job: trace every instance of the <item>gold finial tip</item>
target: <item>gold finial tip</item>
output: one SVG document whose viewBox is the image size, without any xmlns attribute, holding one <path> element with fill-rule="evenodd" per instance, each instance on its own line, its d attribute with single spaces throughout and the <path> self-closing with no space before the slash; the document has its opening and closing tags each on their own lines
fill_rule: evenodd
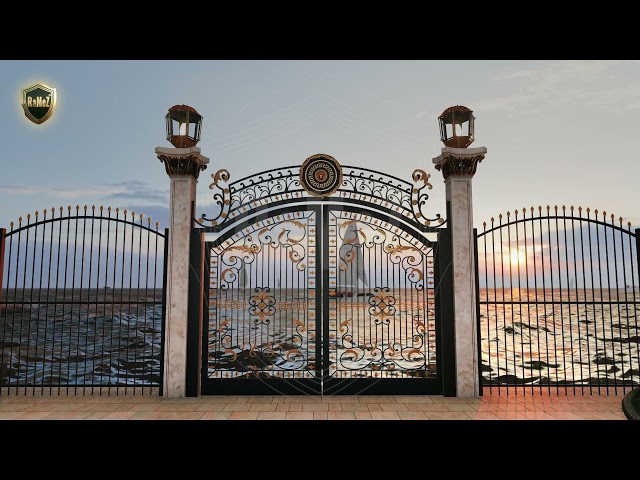
<svg viewBox="0 0 640 480">
<path fill-rule="evenodd" d="M 149 218 L 147 220 L 150 225 L 151 222 L 151 217 L 147 217 Z"/>
<path fill-rule="evenodd" d="M 102 212 L 104 207 L 101 205 L 100 208 L 101 213 Z"/>
<path fill-rule="evenodd" d="M 631 222 L 628 222 L 627 226 L 628 224 L 628 227 L 631 227 Z"/>
<path fill-rule="evenodd" d="M 95 208 L 95 205 L 92 205 L 91 209 L 92 207 L 92 210 L 95 210 L 96 206 Z"/>
<path fill-rule="evenodd" d="M 89 208 L 88 207 L 87 205 L 84 205 L 84 209 L 85 211 Z"/>
<path fill-rule="evenodd" d="M 31 216 L 31 214 L 27 214 L 27 219 L 29 220 Z"/>
<path fill-rule="evenodd" d="M 44 209 L 43 212 L 45 216 L 47 213 L 47 209 Z"/>
<path fill-rule="evenodd" d="M 119 211 L 119 207 L 116 207 L 116 213 L 120 212 Z"/>
<path fill-rule="evenodd" d="M 12 220 L 10 223 L 10 227 L 13 228 L 14 224 L 14 223 Z"/>
<path fill-rule="evenodd" d="M 135 211 L 132 211 L 131 213 L 132 217 L 135 217 Z"/>
<path fill-rule="evenodd" d="M 483 222 L 483 227 L 486 227 L 486 222 Z"/>
<path fill-rule="evenodd" d="M 38 211 L 35 211 L 35 216 L 38 217 L 39 213 Z"/>
<path fill-rule="evenodd" d="M 127 214 L 127 209 L 123 209 L 125 210 L 123 212 L 126 217 Z"/>
<path fill-rule="evenodd" d="M 494 222 L 494 217 L 491 217 L 491 222 Z"/>
<path fill-rule="evenodd" d="M 19 221 L 21 224 L 22 220 L 22 216 L 19 217 Z"/>
<path fill-rule="evenodd" d="M 143 214 L 139 214 L 139 219 L 142 220 L 144 216 Z"/>
<path fill-rule="evenodd" d="M 159 222 L 156 221 L 155 225 L 157 229 L 159 226 Z"/>
</svg>

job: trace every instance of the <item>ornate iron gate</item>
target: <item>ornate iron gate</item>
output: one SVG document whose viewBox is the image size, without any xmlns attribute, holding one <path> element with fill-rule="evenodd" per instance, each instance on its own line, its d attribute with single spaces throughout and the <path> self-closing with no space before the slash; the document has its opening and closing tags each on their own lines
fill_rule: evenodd
<svg viewBox="0 0 640 480">
<path fill-rule="evenodd" d="M 270 394 L 443 393 L 439 354 L 439 330 L 437 297 L 439 262 L 436 235 L 440 229 L 430 226 L 432 221 L 443 223 L 439 216 L 429 220 L 420 212 L 427 198 L 428 175 L 422 171 L 414 172 L 414 184 L 367 170 L 341 166 L 329 155 L 315 155 L 301 166 L 271 171 L 224 186 L 230 175 L 224 170 L 213 175 L 220 210 L 216 217 L 197 220 L 205 228 L 197 230 L 203 237 L 203 324 L 201 393 L 206 394 Z"/>
</svg>

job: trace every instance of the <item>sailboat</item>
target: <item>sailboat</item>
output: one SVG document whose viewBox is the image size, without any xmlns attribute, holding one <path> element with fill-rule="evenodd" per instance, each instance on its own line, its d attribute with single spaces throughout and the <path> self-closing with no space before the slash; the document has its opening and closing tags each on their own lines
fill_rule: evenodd
<svg viewBox="0 0 640 480">
<path fill-rule="evenodd" d="M 360 284 L 365 287 L 369 285 L 364 267 L 364 261 L 363 246 L 360 241 L 359 233 L 359 229 L 356 221 L 351 221 L 347 227 L 339 252 L 338 265 L 337 287 L 335 293 L 331 296 L 343 297 L 345 296 L 350 297 L 355 295 L 364 297 L 365 293 L 357 293 Z"/>
</svg>

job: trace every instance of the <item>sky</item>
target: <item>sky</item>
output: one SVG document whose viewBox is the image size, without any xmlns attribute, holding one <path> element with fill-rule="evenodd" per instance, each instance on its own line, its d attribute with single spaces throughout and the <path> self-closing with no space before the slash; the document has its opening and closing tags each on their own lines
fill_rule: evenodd
<svg viewBox="0 0 640 480">
<path fill-rule="evenodd" d="M 211 160 L 208 169 L 201 173 L 197 196 L 197 215 L 212 211 L 211 174 L 224 167 L 231 173 L 231 181 L 272 168 L 299 165 L 312 154 L 323 153 L 333 156 L 343 165 L 366 167 L 411 181 L 412 170 L 420 167 L 432 175 L 427 212 L 445 216 L 445 188 L 442 176 L 431 162 L 441 151 L 437 118 L 448 106 L 463 105 L 475 111 L 475 141 L 471 146 L 489 149 L 473 180 L 474 225 L 478 228 L 500 213 L 541 205 L 562 205 L 604 210 L 640 227 L 640 157 L 636 154 L 640 108 L 640 61 L 593 61 L 496 60 L 452 61 L 267 61 L 108 61 L 0 61 L 0 139 L 2 151 L 0 174 L 0 228 L 34 211 L 69 205 L 100 205 L 125 208 L 167 224 L 169 180 L 154 151 L 157 146 L 172 147 L 165 138 L 165 113 L 174 104 L 189 104 L 204 116 L 200 149 Z M 21 90 L 39 82 L 57 89 L 58 101 L 53 116 L 43 125 L 34 125 L 25 116 L 21 106 Z"/>
</svg>

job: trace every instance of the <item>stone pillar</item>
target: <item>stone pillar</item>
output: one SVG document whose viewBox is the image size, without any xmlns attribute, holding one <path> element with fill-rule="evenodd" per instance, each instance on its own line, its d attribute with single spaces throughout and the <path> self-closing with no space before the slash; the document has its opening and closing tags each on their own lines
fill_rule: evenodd
<svg viewBox="0 0 640 480">
<path fill-rule="evenodd" d="M 451 232 L 452 246 L 452 268 L 453 280 L 455 348 L 456 397 L 479 397 L 479 377 L 477 328 L 478 324 L 477 309 L 475 260 L 475 238 L 473 228 L 472 189 L 472 179 L 476 171 L 477 164 L 482 161 L 487 151 L 486 147 L 472 148 L 463 148 L 443 147 L 440 155 L 432 160 L 436 169 L 442 171 L 446 187 L 446 197 L 449 207 L 447 222 Z"/>
<path fill-rule="evenodd" d="M 181 148 L 166 148 L 158 147 L 154 150 L 159 160 L 164 163 L 166 171 L 170 179 L 169 228 L 168 246 L 167 273 L 166 312 L 164 358 L 164 398 L 178 398 L 186 396 L 187 332 L 188 318 L 188 300 L 190 245 L 190 238 L 195 210 L 196 186 L 200 171 L 206 169 L 209 159 L 201 155 L 199 147 Z"/>
</svg>

